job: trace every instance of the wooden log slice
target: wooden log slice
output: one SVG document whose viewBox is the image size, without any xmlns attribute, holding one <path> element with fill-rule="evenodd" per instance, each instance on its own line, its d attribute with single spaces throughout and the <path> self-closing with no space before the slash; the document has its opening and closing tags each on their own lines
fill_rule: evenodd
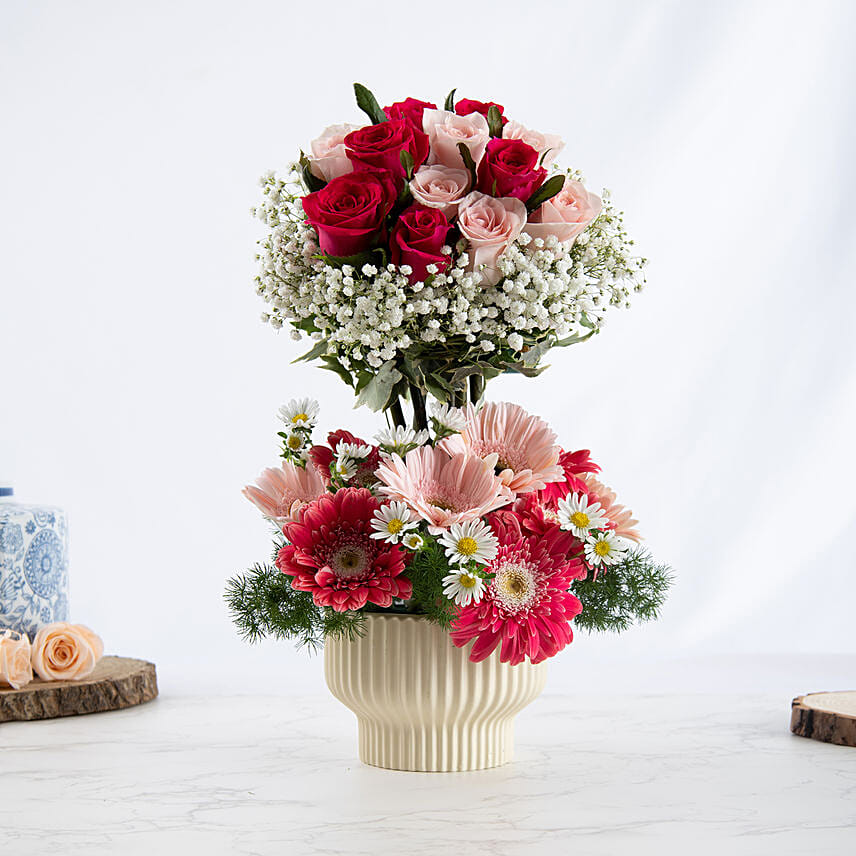
<svg viewBox="0 0 856 856">
<path fill-rule="evenodd" d="M 8 721 L 28 721 L 116 710 L 140 704 L 154 699 L 158 693 L 155 664 L 140 660 L 106 655 L 100 660 L 92 674 L 82 681 L 45 682 L 37 678 L 21 690 L 0 689 L 0 723 Z"/>
<path fill-rule="evenodd" d="M 792 703 L 791 731 L 797 735 L 840 745 L 856 747 L 856 691 L 815 693 L 795 698 Z"/>
</svg>

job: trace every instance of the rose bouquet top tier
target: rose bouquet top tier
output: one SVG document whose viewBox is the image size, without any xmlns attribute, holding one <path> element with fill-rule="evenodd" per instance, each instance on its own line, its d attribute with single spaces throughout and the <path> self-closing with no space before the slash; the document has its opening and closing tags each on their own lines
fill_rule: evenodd
<svg viewBox="0 0 856 856">
<path fill-rule="evenodd" d="M 277 328 L 289 325 L 296 340 L 308 336 L 315 344 L 302 359 L 318 359 L 356 390 L 359 403 L 389 412 L 397 425 L 403 424 L 401 400 L 409 399 L 415 408 L 415 428 L 426 428 L 425 394 L 455 406 L 480 399 L 486 381 L 505 371 L 535 376 L 548 349 L 584 341 L 599 330 L 609 307 L 626 305 L 631 291 L 642 288 L 644 260 L 634 255 L 620 216 L 604 193 L 602 198 L 585 189 L 580 173 L 557 165 L 565 143 L 557 136 L 528 128 L 495 103 L 447 97 L 443 106 L 409 97 L 382 109 L 367 88 L 355 83 L 357 102 L 371 122 L 328 126 L 283 178 L 270 173 L 263 179 L 264 203 L 254 211 L 270 229 L 260 245 L 257 291 L 270 306 L 262 318 Z"/>
</svg>

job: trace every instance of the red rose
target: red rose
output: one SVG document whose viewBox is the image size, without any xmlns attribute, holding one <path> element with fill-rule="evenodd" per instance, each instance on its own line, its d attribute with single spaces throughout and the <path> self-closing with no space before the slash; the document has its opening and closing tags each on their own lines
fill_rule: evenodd
<svg viewBox="0 0 856 856">
<path fill-rule="evenodd" d="M 539 156 L 535 149 L 520 140 L 494 138 L 488 142 L 484 156 L 479 164 L 477 189 L 483 193 L 498 197 L 515 197 L 525 202 L 543 182 L 547 174 L 547 170 L 537 166 Z"/>
<path fill-rule="evenodd" d="M 388 169 L 398 180 L 403 180 L 405 173 L 400 160 L 400 151 L 408 150 L 414 161 L 414 169 L 423 164 L 428 156 L 429 144 L 427 135 L 406 119 L 393 119 L 386 122 L 368 126 L 349 133 L 344 139 L 347 157 L 354 163 L 355 170 L 374 169 Z"/>
<path fill-rule="evenodd" d="M 403 101 L 397 102 L 383 109 L 389 119 L 407 119 L 418 131 L 423 131 L 423 111 L 425 108 L 436 109 L 436 104 L 409 97 Z"/>
<path fill-rule="evenodd" d="M 317 233 L 321 250 L 333 256 L 352 256 L 374 246 L 383 238 L 385 218 L 397 198 L 397 192 L 393 178 L 387 172 L 378 171 L 374 172 L 355 172 L 335 178 L 321 189 L 305 196 L 302 201 L 307 220 Z"/>
<path fill-rule="evenodd" d="M 491 106 L 495 106 L 499 111 L 502 125 L 504 126 L 509 120 L 504 115 L 504 107 L 494 102 L 485 102 L 468 99 L 460 99 L 455 106 L 455 112 L 459 115 L 468 115 L 472 113 L 477 112 L 487 118 L 488 111 Z"/>
<path fill-rule="evenodd" d="M 451 227 L 444 213 L 438 209 L 413 205 L 403 212 L 392 231 L 390 240 L 391 260 L 398 266 L 406 264 L 411 266 L 412 272 L 409 278 L 411 282 L 424 281 L 428 275 L 427 266 L 434 263 L 441 272 L 449 265 L 449 257 L 439 252 L 444 245 Z"/>
</svg>

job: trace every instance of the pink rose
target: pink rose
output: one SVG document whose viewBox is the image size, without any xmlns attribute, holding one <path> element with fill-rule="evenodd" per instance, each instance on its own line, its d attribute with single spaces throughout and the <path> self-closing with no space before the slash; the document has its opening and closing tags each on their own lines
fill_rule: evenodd
<svg viewBox="0 0 856 856">
<path fill-rule="evenodd" d="M 32 648 L 32 666 L 39 677 L 46 681 L 69 680 L 81 680 L 90 675 L 103 654 L 103 643 L 99 636 L 83 625 L 76 625 L 65 622 L 56 622 L 42 627 L 35 636 Z"/>
<path fill-rule="evenodd" d="M 546 238 L 553 235 L 562 243 L 572 242 L 601 212 L 602 204 L 600 197 L 587 191 L 583 184 L 577 181 L 566 180 L 563 189 L 555 196 L 541 205 L 538 209 L 531 214 L 529 222 L 524 230 L 534 238 Z"/>
<path fill-rule="evenodd" d="M 456 216 L 459 202 L 468 193 L 471 183 L 471 176 L 468 170 L 462 168 L 448 167 L 440 164 L 422 166 L 416 173 L 410 183 L 410 189 L 414 200 L 423 206 L 440 210 L 450 220 Z"/>
<path fill-rule="evenodd" d="M 33 678 L 31 662 L 31 647 L 28 637 L 10 630 L 5 630 L 0 637 L 0 686 L 7 686 L 17 690 L 27 685 Z"/>
<path fill-rule="evenodd" d="M 540 187 L 547 175 L 546 169 L 537 166 L 538 154 L 532 147 L 520 140 L 508 140 L 493 138 L 487 145 L 484 157 L 479 165 L 477 174 L 478 180 L 477 187 L 479 191 L 498 197 L 514 197 L 526 201 Z"/>
<path fill-rule="evenodd" d="M 353 171 L 353 164 L 347 156 L 344 141 L 345 137 L 354 130 L 358 130 L 360 126 L 349 124 L 341 124 L 328 126 L 320 136 L 310 143 L 310 149 L 311 153 L 308 157 L 312 174 L 328 182 L 335 178 Z"/>
<path fill-rule="evenodd" d="M 527 213 L 524 203 L 516 198 L 495 198 L 476 191 L 471 193 L 461 202 L 458 212 L 458 227 L 462 235 L 469 243 L 469 270 L 481 270 L 484 284 L 493 285 L 500 280 L 501 274 L 497 267 L 497 260 L 506 249 L 520 234 L 526 222 Z"/>
<path fill-rule="evenodd" d="M 409 277 L 411 283 L 424 281 L 428 275 L 427 266 L 433 264 L 442 272 L 449 266 L 450 257 L 441 253 L 451 227 L 444 213 L 436 208 L 425 208 L 414 204 L 403 212 L 392 231 L 390 243 L 391 259 L 396 266 L 408 265 L 413 269 Z"/>
<path fill-rule="evenodd" d="M 364 127 L 345 136 L 347 155 L 353 163 L 357 171 L 368 169 L 385 169 L 398 178 L 403 180 L 405 172 L 400 159 L 400 153 L 405 150 L 409 152 L 413 159 L 415 167 L 421 166 L 425 161 L 428 154 L 428 138 L 420 129 L 415 127 L 406 119 L 392 119 L 387 121 Z"/>
<path fill-rule="evenodd" d="M 502 125 L 504 125 L 509 121 L 504 115 L 504 107 L 494 102 L 486 102 L 470 99 L 460 99 L 455 106 L 455 112 L 459 115 L 470 115 L 477 112 L 486 118 L 490 107 L 494 106 L 498 109 L 500 116 Z"/>
<path fill-rule="evenodd" d="M 320 248 L 330 255 L 344 258 L 375 247 L 384 236 L 385 219 L 397 197 L 395 183 L 391 175 L 385 171 L 372 172 L 356 172 L 335 178 L 321 189 L 302 198 L 302 205 L 308 221 L 318 235 Z"/>
<path fill-rule="evenodd" d="M 534 149 L 538 154 L 541 166 L 548 167 L 552 164 L 565 145 L 560 136 L 553 134 L 544 134 L 540 132 L 528 129 L 518 122 L 511 120 L 503 127 L 502 139 L 519 139 Z M 543 155 L 543 160 L 540 159 Z"/>
<path fill-rule="evenodd" d="M 436 104 L 409 97 L 403 101 L 395 103 L 382 109 L 389 119 L 406 119 L 417 129 L 422 131 L 423 123 L 423 111 L 425 108 L 436 109 Z"/>
<path fill-rule="evenodd" d="M 429 139 L 430 147 L 428 163 L 439 164 L 456 168 L 464 168 L 464 163 L 458 147 L 459 142 L 466 145 L 476 165 L 480 162 L 490 137 L 486 118 L 477 112 L 463 117 L 449 111 L 425 109 L 423 113 L 423 128 Z"/>
</svg>

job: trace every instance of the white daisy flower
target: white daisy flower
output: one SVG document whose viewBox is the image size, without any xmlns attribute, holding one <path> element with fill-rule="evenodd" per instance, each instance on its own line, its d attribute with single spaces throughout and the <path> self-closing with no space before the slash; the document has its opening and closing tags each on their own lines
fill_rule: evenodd
<svg viewBox="0 0 856 856">
<path fill-rule="evenodd" d="M 626 559 L 631 546 L 626 540 L 618 536 L 610 529 L 593 535 L 589 535 L 585 544 L 585 557 L 588 564 L 592 567 L 603 565 L 608 566 L 617 564 Z"/>
<path fill-rule="evenodd" d="M 375 437 L 382 449 L 387 452 L 397 454 L 403 457 L 407 452 L 426 443 L 430 436 L 427 430 L 416 431 L 405 426 L 397 426 L 392 428 L 383 429 Z"/>
<path fill-rule="evenodd" d="M 424 546 L 424 539 L 418 533 L 412 532 L 405 535 L 402 540 L 402 545 L 413 551 L 418 551 Z"/>
<path fill-rule="evenodd" d="M 571 494 L 567 497 L 558 501 L 557 515 L 562 529 L 571 530 L 576 537 L 584 540 L 590 531 L 607 528 L 609 522 L 599 502 L 591 502 L 585 493 Z"/>
<path fill-rule="evenodd" d="M 450 433 L 456 433 L 462 431 L 466 424 L 466 416 L 463 409 L 452 407 L 448 405 L 432 402 L 431 407 L 432 418 L 441 428 Z"/>
<path fill-rule="evenodd" d="M 284 442 L 285 446 L 291 451 L 296 453 L 304 449 L 306 441 L 306 437 L 304 433 L 299 431 L 290 430 L 286 432 L 286 436 Z"/>
<path fill-rule="evenodd" d="M 472 572 L 464 569 L 460 569 L 445 576 L 442 581 L 444 594 L 458 606 L 465 606 L 472 602 L 478 603 L 481 599 L 486 588 L 484 579 Z"/>
<path fill-rule="evenodd" d="M 319 413 L 319 405 L 316 400 L 309 398 L 303 398 L 301 399 L 293 399 L 286 404 L 280 407 L 279 414 L 283 422 L 292 427 L 314 427 Z"/>
<path fill-rule="evenodd" d="M 374 539 L 381 539 L 389 543 L 397 543 L 407 532 L 418 525 L 418 521 L 414 521 L 410 511 L 405 503 L 398 501 L 392 501 L 375 511 L 370 525 L 375 530 L 370 537 Z"/>
<path fill-rule="evenodd" d="M 336 447 L 336 452 L 339 457 L 345 457 L 355 461 L 364 459 L 368 457 L 372 451 L 370 446 L 359 443 L 339 443 Z"/>
<path fill-rule="evenodd" d="M 488 525 L 478 518 L 462 523 L 453 523 L 438 539 L 445 548 L 446 555 L 451 562 L 466 563 L 473 560 L 481 564 L 487 564 L 496 556 L 498 549 L 498 540 Z"/>
<path fill-rule="evenodd" d="M 357 464 L 352 458 L 339 454 L 335 460 L 330 463 L 330 471 L 331 477 L 337 477 L 343 481 L 348 481 L 355 476 L 358 470 Z"/>
</svg>

